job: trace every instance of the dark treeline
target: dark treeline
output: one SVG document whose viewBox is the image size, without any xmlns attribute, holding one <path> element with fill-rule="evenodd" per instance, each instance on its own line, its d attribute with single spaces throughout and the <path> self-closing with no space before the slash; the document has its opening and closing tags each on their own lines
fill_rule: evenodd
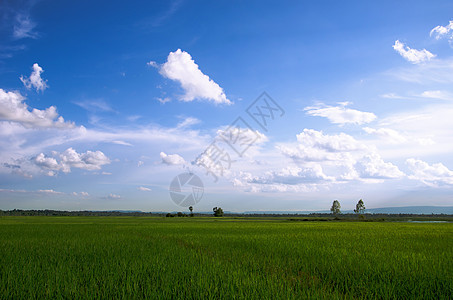
<svg viewBox="0 0 453 300">
<path fill-rule="evenodd" d="M 5 210 L 7 211 L 0 210 L 0 216 L 165 216 L 165 213 L 140 212 L 138 211 L 128 212 L 130 211 L 70 211 L 48 210 L 23 210 L 16 209 L 12 210 Z"/>
</svg>

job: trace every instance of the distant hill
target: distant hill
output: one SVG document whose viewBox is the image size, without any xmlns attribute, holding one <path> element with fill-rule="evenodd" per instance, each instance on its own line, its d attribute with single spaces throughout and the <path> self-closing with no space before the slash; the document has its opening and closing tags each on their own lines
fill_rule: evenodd
<svg viewBox="0 0 453 300">
<path fill-rule="evenodd" d="M 408 206 L 404 207 L 389 207 L 369 209 L 366 210 L 367 213 L 381 214 L 453 214 L 453 206 Z"/>
<path fill-rule="evenodd" d="M 376 208 L 366 209 L 364 213 L 377 214 L 449 214 L 453 214 L 453 206 L 406 206 L 404 207 L 390 207 Z M 247 211 L 243 214 L 306 214 L 317 213 L 321 214 L 326 213 L 330 213 L 330 210 L 322 210 L 318 211 Z M 342 210 L 342 213 L 353 213 L 353 210 Z"/>
</svg>

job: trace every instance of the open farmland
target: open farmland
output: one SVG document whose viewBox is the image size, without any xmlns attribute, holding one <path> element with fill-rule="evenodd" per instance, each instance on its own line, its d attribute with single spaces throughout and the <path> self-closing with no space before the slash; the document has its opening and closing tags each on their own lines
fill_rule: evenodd
<svg viewBox="0 0 453 300">
<path fill-rule="evenodd" d="M 266 219 L 231 218 L 185 218 L 83 217 L 2 217 L 0 221 L 0 299 L 23 298 L 196 298 L 200 299 L 237 298 L 244 299 L 299 298 L 428 298 L 451 299 L 453 292 L 453 223 L 343 222 L 293 222 L 282 218 Z"/>
</svg>

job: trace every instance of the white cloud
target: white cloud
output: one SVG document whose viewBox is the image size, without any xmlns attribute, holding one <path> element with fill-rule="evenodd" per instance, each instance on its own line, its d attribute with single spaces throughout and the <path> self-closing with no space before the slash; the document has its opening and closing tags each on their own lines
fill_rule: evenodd
<svg viewBox="0 0 453 300">
<path fill-rule="evenodd" d="M 94 100 L 84 101 L 79 102 L 75 102 L 73 103 L 81 107 L 90 112 L 96 111 L 97 112 L 115 112 L 115 111 L 107 102 L 102 99 L 98 99 Z"/>
<path fill-rule="evenodd" d="M 320 164 L 313 164 L 303 168 L 295 166 L 287 167 L 279 171 L 275 172 L 268 172 L 263 176 L 256 177 L 249 180 L 249 183 L 272 184 L 283 184 L 288 185 L 307 184 L 328 181 L 332 181 L 336 180 L 333 177 L 325 175 L 322 168 Z"/>
<path fill-rule="evenodd" d="M 105 156 L 105 154 L 100 151 L 88 151 L 84 153 L 77 153 L 73 148 L 69 148 L 62 153 L 53 152 L 53 156 L 58 157 L 59 161 L 53 157 L 47 157 L 42 153 L 39 154 L 32 160 L 35 165 L 39 167 L 49 176 L 53 176 L 59 171 L 66 173 L 71 172 L 71 167 L 87 170 L 99 170 L 103 165 L 110 164 L 109 158 Z"/>
<path fill-rule="evenodd" d="M 221 129 L 217 130 L 216 139 L 220 141 L 228 141 L 233 145 L 235 144 L 240 147 L 243 147 L 247 145 L 251 146 L 255 146 L 263 144 L 269 141 L 268 137 L 262 133 L 258 130 L 254 130 L 247 128 L 236 126 L 229 127 L 224 127 Z"/>
<path fill-rule="evenodd" d="M 0 189 L 0 192 L 12 193 L 35 194 L 57 195 L 63 195 L 66 193 L 56 191 L 52 189 L 41 189 L 33 191 L 23 190 L 4 189 Z"/>
<path fill-rule="evenodd" d="M 161 65 L 159 71 L 161 75 L 172 80 L 179 82 L 184 90 L 185 94 L 180 97 L 181 101 L 192 101 L 196 99 L 204 99 L 215 102 L 217 104 L 232 104 L 232 102 L 226 98 L 226 96 L 222 88 L 200 70 L 198 65 L 194 61 L 189 53 L 179 50 L 169 53 L 167 60 L 168 61 Z"/>
<path fill-rule="evenodd" d="M 121 197 L 120 195 L 114 194 L 112 193 L 108 195 L 107 198 L 112 200 L 116 199 L 120 199 Z"/>
<path fill-rule="evenodd" d="M 389 162 L 384 162 L 382 158 L 375 152 L 370 153 L 365 155 L 357 162 L 356 168 L 360 173 L 362 178 L 368 178 L 389 179 L 400 178 L 404 176 L 404 173 L 399 170 L 398 167 Z"/>
<path fill-rule="evenodd" d="M 110 164 L 110 160 L 103 152 L 99 151 L 88 151 L 84 153 L 77 153 L 73 148 L 69 148 L 59 155 L 61 162 L 63 172 L 70 172 L 71 167 L 83 169 L 88 170 L 100 170 L 103 165 Z"/>
<path fill-rule="evenodd" d="M 391 157 L 407 158 L 407 153 L 411 153 L 411 155 L 424 156 L 450 154 L 453 150 L 453 141 L 451 137 L 451 128 L 453 128 L 453 105 L 445 102 L 441 104 L 430 104 L 419 108 L 391 114 L 379 122 L 379 126 L 387 128 L 391 128 L 399 132 L 403 132 L 409 143 L 403 144 L 399 147 L 392 147 L 386 150 L 386 157 L 393 156 Z"/>
<path fill-rule="evenodd" d="M 142 186 L 138 187 L 138 190 L 148 192 L 148 191 L 152 191 L 152 189 L 145 187 Z"/>
<path fill-rule="evenodd" d="M 166 153 L 162 152 L 160 152 L 160 156 L 162 160 L 163 163 L 169 165 L 182 165 L 186 163 L 184 159 L 180 155 L 176 154 L 167 155 Z"/>
<path fill-rule="evenodd" d="M 90 196 L 88 192 L 85 192 L 84 191 L 77 193 L 78 192 L 73 192 L 72 195 L 77 196 L 84 197 L 88 197 Z"/>
<path fill-rule="evenodd" d="M 400 143 L 405 142 L 408 140 L 403 136 L 397 131 L 389 128 L 382 128 L 376 129 L 368 127 L 364 127 L 363 130 L 369 134 L 375 135 L 390 141 L 394 143 Z"/>
<path fill-rule="evenodd" d="M 36 27 L 36 23 L 33 22 L 27 14 L 17 14 L 16 17 L 15 24 L 13 28 L 13 35 L 16 39 L 27 38 L 37 38 L 38 34 L 32 30 Z"/>
<path fill-rule="evenodd" d="M 440 26 L 440 25 L 433 28 L 430 33 L 430 36 L 434 36 L 437 40 L 441 39 L 445 37 L 449 38 L 450 40 L 453 39 L 453 21 L 449 21 L 449 24 L 445 26 Z"/>
<path fill-rule="evenodd" d="M 449 84 L 453 83 L 453 59 L 449 58 L 450 59 L 443 59 L 433 60 L 428 64 L 420 64 L 396 68 L 383 73 L 391 76 L 396 78 L 398 80 L 415 83 L 423 85 L 433 84 Z"/>
<path fill-rule="evenodd" d="M 387 93 L 385 94 L 380 95 L 380 97 L 390 99 L 405 99 L 407 98 L 394 93 Z"/>
<path fill-rule="evenodd" d="M 408 178 L 421 181 L 427 185 L 432 186 L 437 186 L 446 184 L 453 185 L 453 172 L 441 163 L 435 163 L 431 165 L 423 161 L 418 159 L 411 158 L 406 160 L 406 164 L 407 164 L 412 173 Z"/>
<path fill-rule="evenodd" d="M 133 146 L 132 144 L 121 140 L 116 140 L 114 141 L 111 142 L 118 145 L 129 146 Z"/>
<path fill-rule="evenodd" d="M 56 159 L 51 157 L 46 157 L 43 153 L 39 153 L 34 159 L 34 162 L 36 165 L 45 169 L 52 170 L 59 170 L 60 168 L 60 166 Z"/>
<path fill-rule="evenodd" d="M 0 88 L 0 120 L 10 121 L 19 123 L 28 128 L 34 127 L 45 128 L 71 128 L 75 125 L 71 122 L 65 122 L 63 117 L 58 115 L 56 107 L 52 106 L 44 110 L 34 109 L 30 111 L 28 105 L 24 102 L 25 98 L 18 92 L 7 92 Z"/>
<path fill-rule="evenodd" d="M 305 147 L 315 148 L 321 150 L 329 152 L 335 152 L 354 151 L 361 150 L 366 147 L 351 136 L 344 133 L 343 132 L 337 135 L 325 135 L 322 131 L 318 131 L 311 129 L 304 129 L 301 133 L 297 135 L 297 140 L 299 144 Z"/>
<path fill-rule="evenodd" d="M 168 97 L 166 97 L 160 98 L 162 97 L 157 97 L 156 100 L 157 100 L 162 104 L 164 104 L 171 101 L 172 100 Z"/>
<path fill-rule="evenodd" d="M 453 95 L 450 93 L 445 91 L 435 90 L 430 90 L 428 91 L 424 91 L 421 95 L 420 93 L 420 97 L 436 99 L 443 100 L 451 100 L 453 99 Z"/>
<path fill-rule="evenodd" d="M 320 104 L 316 106 L 308 107 L 304 108 L 308 115 L 314 116 L 318 116 L 327 118 L 331 123 L 343 125 L 350 123 L 358 125 L 371 122 L 377 118 L 373 113 L 368 112 L 364 112 L 352 109 L 345 107 L 350 103 L 344 102 L 337 106 L 331 106 Z"/>
<path fill-rule="evenodd" d="M 417 64 L 423 62 L 428 61 L 437 56 L 433 54 L 425 49 L 421 50 L 412 49 L 403 43 L 398 40 L 396 40 L 394 45 L 393 46 L 394 50 L 396 51 L 404 58 L 408 61 L 412 63 Z"/>
<path fill-rule="evenodd" d="M 179 123 L 178 123 L 177 127 L 178 129 L 181 128 L 189 127 L 193 125 L 197 124 L 201 122 L 199 119 L 191 117 L 187 117 L 182 121 Z"/>
<path fill-rule="evenodd" d="M 297 165 L 302 166 L 317 164 L 321 166 L 326 178 L 334 178 L 336 182 L 341 182 L 353 180 L 361 180 L 366 181 L 370 178 L 379 179 L 388 179 L 399 178 L 405 175 L 397 167 L 391 163 L 383 161 L 376 149 L 358 141 L 351 136 L 344 133 L 333 135 L 328 135 L 323 132 L 305 128 L 303 132 L 297 135 L 298 144 L 283 144 L 278 147 L 282 153 L 292 159 Z"/>
<path fill-rule="evenodd" d="M 45 72 L 44 71 L 37 63 L 33 64 L 33 70 L 29 78 L 22 76 L 19 78 L 27 89 L 35 88 L 37 92 L 42 91 L 42 92 L 47 88 L 48 88 L 47 84 L 47 80 L 43 80 L 41 77 L 41 73 Z"/>
<path fill-rule="evenodd" d="M 147 64 L 147 65 L 155 68 L 159 68 L 159 65 L 154 61 L 149 61 Z"/>
<path fill-rule="evenodd" d="M 36 192 L 40 193 L 49 194 L 60 195 L 65 193 L 54 191 L 56 190 L 50 189 L 42 189 L 44 190 L 39 190 Z"/>
</svg>

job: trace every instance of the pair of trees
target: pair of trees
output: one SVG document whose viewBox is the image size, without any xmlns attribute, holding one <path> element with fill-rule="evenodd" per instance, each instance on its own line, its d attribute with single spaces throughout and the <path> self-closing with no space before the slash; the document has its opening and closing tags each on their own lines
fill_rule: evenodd
<svg viewBox="0 0 453 300">
<path fill-rule="evenodd" d="M 332 205 L 331 209 L 330 209 L 333 214 L 336 215 L 341 213 L 341 206 L 339 201 L 338 200 L 334 200 Z M 356 207 L 354 210 L 355 213 L 360 214 L 366 209 L 364 203 L 362 199 L 360 199 L 356 205 Z"/>
</svg>

